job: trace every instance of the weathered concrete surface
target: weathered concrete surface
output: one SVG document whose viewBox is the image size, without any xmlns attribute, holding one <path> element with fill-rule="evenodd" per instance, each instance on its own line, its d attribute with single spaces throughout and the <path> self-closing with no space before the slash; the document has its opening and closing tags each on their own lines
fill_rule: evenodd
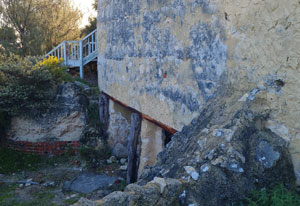
<svg viewBox="0 0 300 206">
<path fill-rule="evenodd" d="M 201 21 L 201 15 L 198 11 L 201 3 L 195 3 L 190 6 L 183 1 L 135 1 L 99 1 L 98 48 L 99 86 L 105 92 L 132 107 L 178 130 L 188 123 L 199 114 L 199 108 L 205 101 L 213 96 L 219 80 L 226 69 L 227 48 L 224 42 L 224 36 L 217 20 L 207 22 Z M 191 8 L 195 6 L 195 12 L 190 12 Z"/>
<path fill-rule="evenodd" d="M 41 117 L 32 118 L 16 117 L 12 118 L 11 127 L 8 134 L 8 139 L 16 141 L 43 142 L 48 141 L 78 141 L 80 138 L 86 126 L 87 118 L 87 99 L 82 93 L 79 87 L 74 84 L 70 83 L 66 83 L 59 86 L 57 90 L 56 100 L 52 103 L 57 106 L 46 114 Z"/>
<path fill-rule="evenodd" d="M 144 119 L 142 120 L 141 133 L 141 152 L 140 157 L 139 170 L 138 174 L 140 174 L 145 167 L 146 166 L 153 166 L 156 162 L 157 155 L 164 149 L 164 141 L 165 139 L 164 134 L 162 128 L 161 128 L 154 124 Z"/>
<path fill-rule="evenodd" d="M 141 0 L 124 1 L 118 0 L 99 0 L 98 29 L 98 40 L 99 55 L 98 60 L 100 88 L 117 99 L 161 122 L 180 130 L 196 116 L 207 100 L 215 96 L 218 87 L 225 87 L 231 84 L 229 96 L 234 95 L 238 97 L 233 99 L 243 101 L 259 93 L 251 109 L 257 112 L 268 109 L 271 115 L 264 125 L 289 142 L 289 149 L 291 153 L 297 177 L 300 181 L 300 132 L 299 110 L 300 96 L 299 90 L 300 84 L 299 62 L 300 50 L 300 10 L 299 1 L 295 0 L 247 0 L 243 1 L 231 0 L 175 0 L 155 1 Z"/>
</svg>

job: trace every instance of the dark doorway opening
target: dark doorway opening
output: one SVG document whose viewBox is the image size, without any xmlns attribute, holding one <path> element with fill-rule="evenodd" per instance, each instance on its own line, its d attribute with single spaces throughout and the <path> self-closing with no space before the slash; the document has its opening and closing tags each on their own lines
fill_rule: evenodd
<svg viewBox="0 0 300 206">
<path fill-rule="evenodd" d="M 165 146 L 172 140 L 173 134 L 165 130 L 164 129 L 165 139 L 164 146 Z"/>
</svg>

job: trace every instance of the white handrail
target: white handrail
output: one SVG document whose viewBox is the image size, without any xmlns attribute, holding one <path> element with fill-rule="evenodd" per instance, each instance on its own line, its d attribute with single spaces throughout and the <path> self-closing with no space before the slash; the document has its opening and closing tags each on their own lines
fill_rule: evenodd
<svg viewBox="0 0 300 206">
<path fill-rule="evenodd" d="M 56 50 L 63 45 L 64 42 L 60 44 L 56 47 L 50 51 L 50 52 L 45 55 L 45 59 L 47 57 Z"/>
<path fill-rule="evenodd" d="M 82 39 L 78 41 L 65 41 L 60 44 L 53 49 L 48 53 L 45 56 L 45 58 L 49 58 L 47 57 L 52 56 L 59 58 L 63 58 L 65 66 L 74 67 L 80 67 L 80 75 L 83 79 L 83 66 L 91 61 L 97 57 L 97 30 L 95 30 Z"/>
<path fill-rule="evenodd" d="M 82 39 L 80 40 L 82 41 L 88 38 L 93 35 L 93 34 L 97 32 L 97 29 L 93 31 L 92 32 Z"/>
</svg>

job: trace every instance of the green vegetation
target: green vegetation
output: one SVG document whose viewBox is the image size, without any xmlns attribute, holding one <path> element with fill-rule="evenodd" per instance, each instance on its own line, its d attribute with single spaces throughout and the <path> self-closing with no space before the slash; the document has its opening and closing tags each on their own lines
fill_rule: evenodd
<svg viewBox="0 0 300 206">
<path fill-rule="evenodd" d="M 0 185 L 0 206 L 10 206 L 8 205 L 12 203 L 9 203 L 11 198 L 13 198 L 15 189 L 17 188 L 17 185 Z"/>
<path fill-rule="evenodd" d="M 104 160 L 109 158 L 111 155 L 111 150 L 107 147 L 96 148 L 91 146 L 81 146 L 79 150 L 79 152 L 80 156 L 84 158 L 86 161 L 90 161 L 87 163 L 91 164 L 88 166 L 93 167 L 93 162 L 100 160 Z"/>
<path fill-rule="evenodd" d="M 33 194 L 33 198 L 34 199 L 25 201 L 21 199 L 16 199 L 15 196 L 15 192 L 17 188 L 17 185 L 0 185 L 0 206 L 59 206 L 50 202 L 55 198 L 55 195 L 48 190 L 40 192 Z M 65 205 L 69 205 L 71 204 L 67 204 Z"/>
<path fill-rule="evenodd" d="M 1 148 L 0 146 L 0 173 L 5 174 L 7 174 L 24 170 L 34 170 L 41 162 L 41 157 L 37 155 L 27 154 L 25 154 L 21 152 L 14 151 L 10 149 L 6 148 Z"/>
<path fill-rule="evenodd" d="M 300 195 L 295 192 L 291 191 L 287 189 L 281 184 L 271 189 L 264 189 L 257 191 L 258 190 L 253 191 L 247 199 L 245 205 L 250 206 L 299 206 L 300 204 Z"/>
<path fill-rule="evenodd" d="M 94 128 L 96 128 L 99 132 L 100 134 L 102 130 L 102 125 L 100 121 L 99 112 L 99 110 L 98 105 L 92 104 L 93 105 L 89 105 L 88 109 L 89 125 L 93 127 Z"/>
<path fill-rule="evenodd" d="M 76 195 L 78 196 L 63 201 L 63 204 L 57 204 L 53 203 L 53 202 L 55 198 L 55 189 L 41 189 L 41 191 L 33 194 L 32 195 L 30 199 L 26 200 L 18 198 L 17 197 L 16 191 L 18 187 L 15 183 L 10 185 L 0 185 L 0 206 L 68 206 L 73 204 L 79 200 L 80 198 L 86 196 L 84 195 Z"/>
<path fill-rule="evenodd" d="M 4 147 L 0 147 L 0 174 L 9 174 L 18 172 L 23 171 L 33 171 L 38 169 L 41 168 L 60 163 L 62 163 L 70 161 L 70 158 L 73 154 L 67 152 L 66 154 L 58 156 L 47 157 L 43 157 L 39 155 L 31 154 L 26 153 L 17 151 Z"/>
<path fill-rule="evenodd" d="M 81 31 L 79 27 L 82 15 L 78 8 L 74 7 L 71 0 L 2 0 L 0 3 L 0 52 L 4 52 L 7 53 L 12 52 L 23 56 L 28 55 L 41 55 L 46 53 L 62 42 L 68 40 L 75 40 L 79 38 Z"/>
<path fill-rule="evenodd" d="M 26 58 L 22 59 L 18 57 L 13 55 L 5 62 L 0 62 L 0 107 L 3 111 L 10 115 L 29 114 L 35 114 L 39 112 L 45 112 L 51 105 L 51 101 L 54 96 L 55 92 L 54 88 L 55 84 L 54 78 L 46 67 L 42 67 L 38 69 L 34 69 L 34 65 L 37 61 L 37 59 Z"/>
<path fill-rule="evenodd" d="M 24 58 L 11 54 L 9 55 L 0 55 L 0 107 L 3 113 L 10 116 L 23 115 L 23 116 L 30 115 L 39 115 L 48 111 L 54 106 L 52 101 L 55 95 L 57 85 L 65 81 L 73 81 L 73 77 L 66 72 L 66 68 L 60 66 L 61 61 L 56 58 L 50 58 L 42 61 L 38 58 L 30 57 Z"/>
</svg>

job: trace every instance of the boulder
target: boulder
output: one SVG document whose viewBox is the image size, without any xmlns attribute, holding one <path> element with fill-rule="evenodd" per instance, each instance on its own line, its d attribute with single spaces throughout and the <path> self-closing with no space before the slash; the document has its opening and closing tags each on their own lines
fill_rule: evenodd
<svg viewBox="0 0 300 206">
<path fill-rule="evenodd" d="M 276 184 L 281 183 L 290 187 L 294 186 L 296 179 L 294 172 L 290 154 L 288 148 L 289 144 L 284 138 L 276 134 L 266 127 L 269 117 L 270 111 L 264 110 L 259 113 L 253 112 L 250 108 L 255 100 L 255 96 L 243 102 L 228 96 L 226 92 L 218 98 L 210 101 L 205 108 L 201 111 L 201 115 L 188 126 L 184 127 L 183 131 L 175 134 L 172 140 L 167 146 L 165 150 L 159 154 L 157 164 L 153 167 L 144 170 L 139 181 L 139 185 L 144 185 L 151 181 L 156 177 L 179 179 L 184 182 L 185 195 L 181 199 L 185 205 L 194 204 L 210 206 L 228 206 L 234 204 L 239 204 L 248 194 L 252 190 L 271 186 Z"/>
<path fill-rule="evenodd" d="M 105 189 L 113 185 L 117 178 L 104 175 L 98 175 L 90 173 L 88 174 L 83 174 L 79 176 L 74 180 L 70 182 L 70 181 L 65 182 L 64 185 L 63 190 L 66 191 L 71 191 L 86 194 L 93 192 L 100 189 Z"/>
</svg>

